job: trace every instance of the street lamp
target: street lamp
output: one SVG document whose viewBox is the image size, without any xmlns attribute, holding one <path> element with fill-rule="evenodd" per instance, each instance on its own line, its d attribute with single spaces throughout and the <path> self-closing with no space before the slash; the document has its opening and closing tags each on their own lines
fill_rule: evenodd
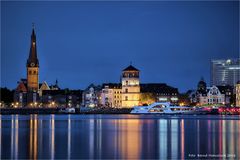
<svg viewBox="0 0 240 160">
<path fill-rule="evenodd" d="M 53 102 L 55 101 L 51 102 L 51 106 L 54 107 L 55 107 L 55 102 Z"/>
</svg>

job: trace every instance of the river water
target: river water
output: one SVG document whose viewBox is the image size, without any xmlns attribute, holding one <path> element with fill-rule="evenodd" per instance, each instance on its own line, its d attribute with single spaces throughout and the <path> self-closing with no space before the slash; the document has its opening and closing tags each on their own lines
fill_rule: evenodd
<svg viewBox="0 0 240 160">
<path fill-rule="evenodd" d="M 218 159 L 225 158 L 240 159 L 240 116 L 201 115 L 197 116 L 189 115 L 178 115 L 173 116 L 167 115 L 124 115 L 0 115 L 0 155 L 1 159 L 59 159 L 57 158 L 66 159 L 194 159 L 213 158 Z"/>
</svg>

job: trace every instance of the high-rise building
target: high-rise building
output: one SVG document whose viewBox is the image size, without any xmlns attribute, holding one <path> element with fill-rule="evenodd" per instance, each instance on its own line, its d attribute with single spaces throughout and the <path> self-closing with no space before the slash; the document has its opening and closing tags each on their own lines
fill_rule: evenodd
<svg viewBox="0 0 240 160">
<path fill-rule="evenodd" d="M 38 92 L 39 86 L 39 62 L 37 56 L 36 38 L 35 32 L 33 27 L 32 31 L 31 40 L 30 51 L 26 66 L 27 68 L 27 85 L 28 91 L 31 91 Z"/>
<path fill-rule="evenodd" d="M 226 60 L 212 60 L 211 63 L 211 85 L 221 86 L 224 85 L 229 85 L 234 86 L 240 79 L 240 59 L 230 59 Z"/>
<path fill-rule="evenodd" d="M 140 93 L 139 75 L 139 70 L 134 67 L 131 65 L 130 65 L 122 71 L 122 107 L 124 107 L 129 108 L 134 106 L 139 105 Z"/>
</svg>

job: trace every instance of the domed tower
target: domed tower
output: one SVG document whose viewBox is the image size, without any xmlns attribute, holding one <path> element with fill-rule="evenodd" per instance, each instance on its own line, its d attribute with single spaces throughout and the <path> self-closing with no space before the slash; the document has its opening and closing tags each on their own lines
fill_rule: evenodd
<svg viewBox="0 0 240 160">
<path fill-rule="evenodd" d="M 135 106 L 139 104 L 140 90 L 139 77 L 139 73 L 140 71 L 131 65 L 130 65 L 122 71 L 122 107 L 126 107 L 129 108 Z"/>
<path fill-rule="evenodd" d="M 27 68 L 27 83 L 28 91 L 31 91 L 38 92 L 39 86 L 39 62 L 37 56 L 36 38 L 35 32 L 34 30 L 34 26 L 33 26 L 31 38 L 31 42 L 29 55 L 26 66 Z"/>
</svg>

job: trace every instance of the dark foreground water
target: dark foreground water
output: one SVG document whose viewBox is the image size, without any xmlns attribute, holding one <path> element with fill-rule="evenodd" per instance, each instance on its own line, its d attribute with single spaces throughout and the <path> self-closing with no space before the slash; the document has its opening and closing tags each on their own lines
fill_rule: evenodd
<svg viewBox="0 0 240 160">
<path fill-rule="evenodd" d="M 115 158 L 122 159 L 138 159 L 142 158 L 147 159 L 182 159 L 197 158 L 201 159 L 206 158 L 214 158 L 218 159 L 225 158 L 240 159 L 240 116 L 215 116 L 217 115 L 208 116 L 204 115 L 200 116 L 173 116 L 151 115 L 0 115 L 0 155 L 1 159 L 34 159 L 38 158 L 45 159 L 52 159 L 56 158 L 67 159 L 111 159 Z"/>
</svg>

